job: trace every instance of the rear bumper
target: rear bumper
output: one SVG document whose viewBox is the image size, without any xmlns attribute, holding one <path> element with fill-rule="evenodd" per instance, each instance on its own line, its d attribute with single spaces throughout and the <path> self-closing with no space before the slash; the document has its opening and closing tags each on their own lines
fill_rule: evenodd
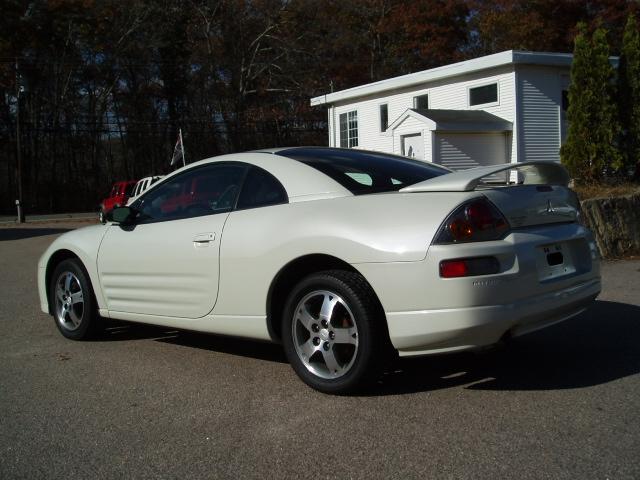
<svg viewBox="0 0 640 480">
<path fill-rule="evenodd" d="M 356 266 L 373 287 L 385 311 L 391 342 L 401 355 L 419 355 L 469 349 L 490 345 L 500 340 L 503 335 L 520 335 L 566 319 L 581 312 L 601 291 L 599 261 L 595 243 L 590 232 L 580 225 L 573 223 L 551 225 L 514 230 L 502 240 L 494 241 L 430 246 L 425 259 L 419 262 L 401 262 L 381 264 L 360 264 Z M 501 270 L 496 274 L 455 278 L 440 278 L 439 263 L 448 259 L 481 257 L 486 256 L 497 258 Z M 547 265 L 545 248 L 554 246 L 561 244 L 568 261 L 562 264 L 563 270 L 550 275 Z"/>
<path fill-rule="evenodd" d="M 537 330 L 572 317 L 580 313 L 594 301 L 601 289 L 600 278 L 573 285 L 563 289 L 524 299 L 509 304 L 447 309 L 386 313 L 390 336 L 393 344 L 401 356 L 425 355 L 478 348 L 496 343 L 506 334 L 517 336 Z"/>
</svg>

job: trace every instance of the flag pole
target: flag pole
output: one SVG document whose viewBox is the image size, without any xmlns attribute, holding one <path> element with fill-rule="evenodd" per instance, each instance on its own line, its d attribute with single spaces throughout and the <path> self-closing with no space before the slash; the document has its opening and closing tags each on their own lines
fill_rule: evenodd
<svg viewBox="0 0 640 480">
<path fill-rule="evenodd" d="M 182 152 L 183 163 L 183 167 L 186 166 L 185 156 L 183 139 L 182 136 L 181 127 L 179 130 L 180 141 Z"/>
</svg>

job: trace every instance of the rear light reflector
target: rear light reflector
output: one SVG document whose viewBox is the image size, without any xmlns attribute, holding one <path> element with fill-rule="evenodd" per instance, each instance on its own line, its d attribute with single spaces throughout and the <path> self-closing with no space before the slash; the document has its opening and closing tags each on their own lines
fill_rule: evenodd
<svg viewBox="0 0 640 480">
<path fill-rule="evenodd" d="M 494 257 L 479 257 L 472 258 L 445 260 L 441 261 L 439 267 L 440 273 L 440 277 L 445 278 L 454 278 L 472 276 L 489 275 L 499 273 L 500 267 L 498 260 Z"/>
<path fill-rule="evenodd" d="M 467 261 L 463 260 L 449 260 L 440 262 L 440 276 L 444 278 L 448 278 L 463 277 L 468 275 Z"/>
</svg>

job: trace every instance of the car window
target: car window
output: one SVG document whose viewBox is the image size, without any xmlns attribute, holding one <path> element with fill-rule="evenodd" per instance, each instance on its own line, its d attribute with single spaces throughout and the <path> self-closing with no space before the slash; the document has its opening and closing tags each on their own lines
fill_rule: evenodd
<svg viewBox="0 0 640 480">
<path fill-rule="evenodd" d="M 148 191 L 131 206 L 139 211 L 139 222 L 150 222 L 172 220 L 231 211 L 234 207 L 246 169 L 244 165 L 224 164 L 212 164 L 201 167 L 191 169 Z"/>
<path fill-rule="evenodd" d="M 299 147 L 280 151 L 276 154 L 301 162 L 318 170 L 336 181 L 356 195 L 395 191 L 407 186 L 442 175 L 450 173 L 450 170 L 434 164 L 384 153 L 358 150 L 354 149 L 304 148 Z"/>
<path fill-rule="evenodd" d="M 373 179 L 369 174 L 355 171 L 345 172 L 345 174 L 353 180 L 360 184 L 369 186 L 373 185 Z"/>
<path fill-rule="evenodd" d="M 278 180 L 272 175 L 263 169 L 256 167 L 252 167 L 247 174 L 237 206 L 238 209 L 242 209 L 279 204 L 288 202 L 288 197 L 284 188 Z"/>
</svg>

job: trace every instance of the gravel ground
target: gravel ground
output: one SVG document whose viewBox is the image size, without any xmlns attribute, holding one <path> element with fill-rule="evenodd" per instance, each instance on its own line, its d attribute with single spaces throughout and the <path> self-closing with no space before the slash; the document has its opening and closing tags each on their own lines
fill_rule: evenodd
<svg viewBox="0 0 640 480">
<path fill-rule="evenodd" d="M 604 291 L 593 307 L 579 317 L 519 339 L 503 350 L 400 361 L 369 395 L 350 397 L 327 396 L 311 390 L 295 377 L 279 346 L 136 325 L 114 324 L 99 342 L 66 341 L 57 331 L 52 319 L 39 311 L 35 279 L 37 258 L 56 235 L 79 224 L 59 221 L 0 229 L 0 268 L 2 283 L 0 322 L 0 478 L 229 478 L 501 478 L 640 479 L 640 261 L 607 262 L 603 267 Z"/>
</svg>

